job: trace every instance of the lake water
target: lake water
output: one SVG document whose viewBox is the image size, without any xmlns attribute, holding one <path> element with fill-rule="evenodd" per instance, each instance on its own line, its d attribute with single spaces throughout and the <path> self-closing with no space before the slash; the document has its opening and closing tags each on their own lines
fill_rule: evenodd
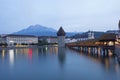
<svg viewBox="0 0 120 80">
<path fill-rule="evenodd" d="M 0 50 L 0 80 L 120 80 L 120 65 L 114 57 L 108 57 L 92 56 L 88 54 L 86 54 L 65 48 L 51 47 L 43 46 L 45 47 L 37 48 L 24 48 L 18 49 Z"/>
</svg>

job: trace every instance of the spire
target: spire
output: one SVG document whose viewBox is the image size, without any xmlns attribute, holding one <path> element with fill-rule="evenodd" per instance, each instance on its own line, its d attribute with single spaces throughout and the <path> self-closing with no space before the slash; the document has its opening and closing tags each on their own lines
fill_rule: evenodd
<svg viewBox="0 0 120 80">
<path fill-rule="evenodd" d="M 65 36 L 65 32 L 62 27 L 63 26 L 61 26 L 57 33 L 57 36 Z"/>
</svg>

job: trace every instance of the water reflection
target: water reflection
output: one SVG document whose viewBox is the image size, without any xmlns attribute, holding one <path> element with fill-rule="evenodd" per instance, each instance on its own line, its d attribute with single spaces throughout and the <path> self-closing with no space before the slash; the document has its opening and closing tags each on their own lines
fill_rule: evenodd
<svg viewBox="0 0 120 80">
<path fill-rule="evenodd" d="M 80 51 L 76 49 L 71 49 L 73 50 L 77 52 L 78 52 L 78 54 L 86 57 L 86 58 L 91 60 L 98 64 L 100 64 L 100 65 L 104 67 L 102 68 L 106 71 L 110 71 L 112 72 L 119 73 L 120 75 L 120 65 L 117 60 L 115 56 L 112 55 L 114 54 L 113 50 L 108 49 L 108 52 L 105 54 L 109 54 L 107 55 L 100 54 L 103 53 L 102 50 L 101 51 L 98 47 L 98 54 L 92 53 L 92 54 L 88 52 L 88 53 L 81 51 Z"/>
<path fill-rule="evenodd" d="M 53 54 L 56 55 L 58 54 L 58 47 L 52 46 L 44 46 L 40 48 L 38 48 L 38 54 L 39 58 L 41 56 L 47 56 L 51 55 L 52 57 Z"/>
<path fill-rule="evenodd" d="M 54 54 L 58 55 L 58 47 L 49 47 L 51 55 Z"/>
<path fill-rule="evenodd" d="M 59 47 L 58 50 L 58 57 L 61 67 L 63 67 L 65 62 L 65 56 L 66 58 L 65 52 L 65 48 L 63 48 Z"/>
<path fill-rule="evenodd" d="M 30 47 L 28 54 L 29 59 L 31 62 L 32 58 L 32 53 L 33 53 L 31 48 Z"/>
<path fill-rule="evenodd" d="M 5 50 L 3 48 L 2 53 L 2 57 L 4 60 L 5 54 Z"/>
<path fill-rule="evenodd" d="M 9 56 L 10 66 L 13 67 L 14 63 L 14 50 L 12 49 L 10 50 L 9 51 Z"/>
<path fill-rule="evenodd" d="M 40 47 L 42 48 L 38 48 L 38 57 L 43 56 L 47 56 L 48 48 L 49 47 Z"/>
<path fill-rule="evenodd" d="M 26 57 L 30 60 L 33 60 L 31 59 L 35 57 L 33 56 L 39 56 L 37 57 L 44 56 L 48 56 L 52 55 L 50 56 L 54 55 L 58 55 L 58 48 L 56 47 L 42 46 L 44 47 L 34 48 L 19 48 L 9 49 L 5 49 L 1 50 L 0 54 L 1 52 L 0 56 L 1 55 L 2 58 L 0 59 L 4 59 L 6 55 L 7 56 L 8 54 L 9 60 L 10 60 L 14 62 L 13 60 L 16 59 L 23 58 L 21 57 Z"/>
<path fill-rule="evenodd" d="M 50 80 L 48 79 L 57 80 L 77 80 L 75 79 L 82 80 L 108 80 L 112 79 L 114 80 L 120 79 L 120 66 L 114 56 L 108 56 L 110 57 L 105 56 L 97 55 L 89 53 L 85 53 L 77 50 L 73 50 L 66 48 L 51 47 L 47 46 L 42 46 L 44 47 L 34 48 L 21 48 L 9 49 L 5 49 L 0 51 L 0 60 L 3 60 L 4 58 L 4 62 L 0 62 L 0 77 L 2 77 L 1 80 L 9 80 L 10 76 L 15 77 L 15 79 L 11 79 L 11 80 L 15 80 L 19 78 L 20 78 L 23 80 L 29 80 L 33 79 L 42 80 Z M 4 77 L 4 75 L 6 75 L 9 77 Z M 107 51 L 110 53 L 113 51 Z M 22 77 L 20 76 L 24 76 L 24 78 Z M 9 68 L 12 67 L 12 69 Z M 32 61 L 31 63 L 29 62 Z M 12 76 L 11 74 L 12 71 Z M 9 64 L 7 64 L 8 62 Z M 10 66 L 8 65 L 10 64 Z M 89 74 L 91 75 L 88 75 Z M 29 77 L 31 78 L 28 78 Z M 117 79 L 116 78 L 117 76 Z"/>
</svg>

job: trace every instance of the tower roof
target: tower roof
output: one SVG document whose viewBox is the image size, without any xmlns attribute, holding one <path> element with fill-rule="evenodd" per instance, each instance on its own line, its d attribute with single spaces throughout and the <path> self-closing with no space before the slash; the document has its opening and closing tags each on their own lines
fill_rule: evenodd
<svg viewBox="0 0 120 80">
<path fill-rule="evenodd" d="M 65 36 L 65 32 L 62 27 L 63 26 L 61 26 L 57 33 L 57 36 Z"/>
</svg>

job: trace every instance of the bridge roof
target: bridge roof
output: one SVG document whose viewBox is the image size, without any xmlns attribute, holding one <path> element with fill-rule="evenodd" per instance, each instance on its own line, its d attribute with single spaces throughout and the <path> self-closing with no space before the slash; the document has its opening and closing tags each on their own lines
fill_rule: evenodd
<svg viewBox="0 0 120 80">
<path fill-rule="evenodd" d="M 116 34 L 112 33 L 106 33 L 102 35 L 99 39 L 99 41 L 115 41 L 116 39 Z"/>
</svg>

